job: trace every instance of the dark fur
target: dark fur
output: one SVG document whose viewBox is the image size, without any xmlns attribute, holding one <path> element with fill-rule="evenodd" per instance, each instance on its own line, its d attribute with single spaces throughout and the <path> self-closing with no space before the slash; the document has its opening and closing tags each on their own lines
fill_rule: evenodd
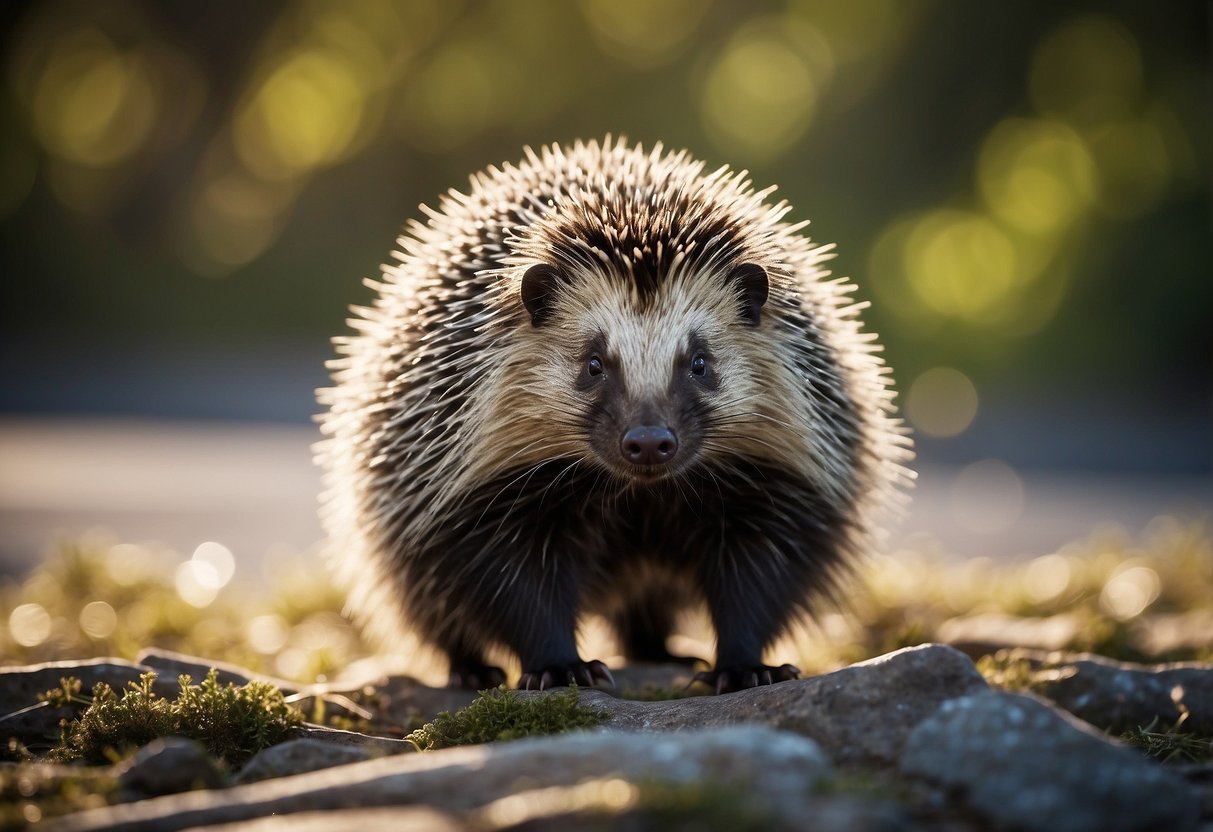
<svg viewBox="0 0 1213 832">
<path fill-rule="evenodd" d="M 582 612 L 607 612 L 629 660 L 669 659 L 665 644 L 681 601 L 704 600 L 718 633 L 717 671 L 761 668 L 762 652 L 812 596 L 831 589 L 842 565 L 848 519 L 804 481 L 774 466 L 738 461 L 746 469 L 740 481 L 723 471 L 694 471 L 683 480 L 622 489 L 593 472 L 574 469 L 573 460 L 554 460 L 537 470 L 510 472 L 467 497 L 465 516 L 417 553 L 408 570 L 428 576 L 424 581 L 406 580 L 408 608 L 420 612 L 415 624 L 459 666 L 484 668 L 483 647 L 501 644 L 519 656 L 524 670 L 535 672 L 580 663 L 572 635 Z M 642 566 L 669 577 L 656 585 L 633 585 L 626 579 Z M 503 569 L 517 575 L 508 593 L 502 593 Z M 459 609 L 458 616 L 444 617 L 443 610 Z M 508 540 L 508 558 L 501 545 Z"/>
</svg>

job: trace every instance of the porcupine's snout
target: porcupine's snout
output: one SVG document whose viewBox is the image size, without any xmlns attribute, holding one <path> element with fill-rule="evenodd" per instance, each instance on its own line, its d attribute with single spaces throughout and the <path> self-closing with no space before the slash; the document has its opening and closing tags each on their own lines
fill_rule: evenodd
<svg viewBox="0 0 1213 832">
<path fill-rule="evenodd" d="M 678 450 L 678 440 L 674 431 L 667 427 L 651 426 L 637 426 L 627 429 L 621 440 L 621 449 L 624 459 L 635 465 L 654 466 L 663 465 L 674 459 Z"/>
</svg>

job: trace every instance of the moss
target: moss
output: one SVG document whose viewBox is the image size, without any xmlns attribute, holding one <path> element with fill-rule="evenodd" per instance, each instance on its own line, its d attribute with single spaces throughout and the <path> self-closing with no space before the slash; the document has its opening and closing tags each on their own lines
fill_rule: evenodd
<svg viewBox="0 0 1213 832">
<path fill-rule="evenodd" d="M 735 784 L 715 781 L 682 784 L 664 783 L 640 783 L 637 787 L 637 808 L 652 824 L 652 828 L 668 830 L 723 830 L 781 828 L 777 813 L 755 799 L 753 795 Z"/>
<path fill-rule="evenodd" d="M 19 765 L 0 766 L 0 829 L 20 829 L 44 819 L 87 809 L 97 808 L 112 802 L 118 790 L 117 778 L 88 770 L 71 771 L 61 767 L 24 763 Z"/>
<path fill-rule="evenodd" d="M 1184 731 L 1182 725 L 1184 721 L 1183 717 L 1174 725 L 1167 727 L 1161 726 L 1156 716 L 1149 725 L 1137 727 L 1120 736 L 1120 740 L 1130 746 L 1138 749 L 1150 757 L 1162 763 L 1206 763 L 1213 762 L 1213 738 Z"/>
<path fill-rule="evenodd" d="M 59 743 L 48 753 L 48 759 L 60 762 L 79 760 L 97 764 L 109 762 L 159 737 L 176 735 L 200 741 L 210 753 L 232 768 L 237 767 L 258 751 L 290 738 L 303 719 L 299 711 L 286 703 L 280 690 L 269 683 L 253 682 L 240 686 L 219 684 L 216 670 L 212 668 L 201 685 L 193 686 L 188 675 L 179 676 L 180 690 L 176 699 L 161 698 L 153 691 L 155 673 L 146 673 L 119 696 L 108 684 L 98 684 L 79 717 L 63 724 Z M 79 680 L 65 679 L 59 688 L 42 695 L 51 704 L 81 703 Z"/>
<path fill-rule="evenodd" d="M 789 658 L 809 676 L 906 646 L 939 639 L 942 626 L 951 619 L 992 614 L 1047 618 L 1063 613 L 1077 621 L 1070 643 L 1051 645 L 1066 651 L 1089 651 L 1114 658 L 1148 662 L 1213 659 L 1213 641 L 1199 638 L 1156 637 L 1172 631 L 1200 633 L 1213 613 L 1213 540 L 1206 526 L 1159 518 L 1139 540 L 1105 532 L 1025 563 L 979 558 L 953 560 L 925 549 L 872 558 L 848 591 L 845 612 L 830 616 L 830 628 L 793 633 Z M 9 628 L 0 626 L 0 655 L 17 664 L 107 655 L 133 659 L 144 648 L 157 647 L 200 656 L 216 656 L 254 671 L 310 682 L 370 653 L 354 627 L 339 615 L 342 598 L 324 572 L 305 560 L 273 561 L 276 591 L 251 598 L 230 584 L 203 610 L 187 604 L 178 594 L 173 577 L 182 557 L 170 551 L 85 537 L 65 544 L 25 580 L 0 579 L 0 621 L 7 621 L 18 606 L 29 605 L 56 625 L 44 639 L 32 645 Z M 1159 596 L 1143 609 L 1114 615 L 1104 590 L 1118 575 L 1139 566 L 1157 575 Z M 97 601 L 106 603 L 122 626 L 103 632 L 86 628 L 81 612 Z M 1191 615 L 1194 625 L 1164 624 L 1166 619 Z M 271 633 L 273 649 L 249 633 Z"/>
<path fill-rule="evenodd" d="M 423 751 L 455 746 L 557 734 L 577 729 L 598 727 L 608 715 L 603 711 L 580 706 L 578 688 L 574 684 L 567 691 L 524 697 L 504 687 L 484 691 L 470 705 L 453 713 L 444 711 L 433 720 L 409 734 L 407 739 Z"/>
<path fill-rule="evenodd" d="M 1004 649 L 981 657 L 976 663 L 976 667 L 990 686 L 1009 691 L 1033 691 L 1038 689 L 1039 685 L 1036 675 L 1039 663 L 1027 658 L 1017 655 L 1016 651 Z"/>
</svg>

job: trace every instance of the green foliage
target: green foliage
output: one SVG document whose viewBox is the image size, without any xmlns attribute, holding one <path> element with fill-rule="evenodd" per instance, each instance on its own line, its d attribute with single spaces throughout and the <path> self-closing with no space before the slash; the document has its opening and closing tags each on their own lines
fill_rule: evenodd
<svg viewBox="0 0 1213 832">
<path fill-rule="evenodd" d="M 1032 691 L 1037 689 L 1039 685 L 1036 675 L 1039 663 L 1019 655 L 1012 650 L 1000 650 L 995 653 L 981 657 L 976 663 L 977 669 L 991 686 L 1010 691 Z"/>
<path fill-rule="evenodd" d="M 1069 618 L 1073 623 L 1069 640 L 1058 649 L 1090 652 L 1129 661 L 1213 660 L 1213 641 L 1162 636 L 1202 631 L 1193 621 L 1213 619 L 1213 543 L 1206 528 L 1160 518 L 1140 541 L 1105 533 L 1031 560 L 950 559 L 939 553 L 905 551 L 872 559 L 851 586 L 844 609 L 818 619 L 820 629 L 797 634 L 785 655 L 808 675 L 829 670 L 904 646 L 939 640 L 949 620 L 994 614 L 1020 619 Z M 112 655 L 133 659 L 142 648 L 157 647 L 234 662 L 252 670 L 307 682 L 329 674 L 372 652 L 340 612 L 342 600 L 324 571 L 309 563 L 273 563 L 276 592 L 249 599 L 236 587 L 226 587 L 210 605 L 199 609 L 183 601 L 172 579 L 179 559 L 170 552 L 87 539 L 65 545 L 22 583 L 0 581 L 0 656 L 12 664 Z M 1140 610 L 1121 611 L 1107 605 L 1109 585 L 1142 574 L 1156 578 L 1157 596 Z M 50 624 L 49 636 L 35 644 L 23 643 L 11 622 L 14 609 L 34 604 Z M 81 623 L 86 608 L 103 601 L 123 625 L 103 636 Z M 688 634 L 710 645 L 711 632 Z M 663 697 L 641 691 L 638 698 Z"/>
<path fill-rule="evenodd" d="M 1120 739 L 1128 745 L 1143 751 L 1146 755 L 1163 763 L 1213 763 L 1213 738 L 1183 731 L 1186 712 L 1175 725 L 1168 727 L 1161 727 L 1157 716 L 1148 725 L 1135 728 L 1122 735 Z"/>
<path fill-rule="evenodd" d="M 119 783 L 113 776 L 93 770 L 66 770 L 61 767 L 24 763 L 20 765 L 0 766 L 0 829 L 22 829 L 43 819 L 107 805 L 116 795 Z"/>
<path fill-rule="evenodd" d="M 184 601 L 173 578 L 182 558 L 172 551 L 109 541 L 92 534 L 78 540 L 62 542 L 40 567 L 20 583 L 0 577 L 0 657 L 10 665 L 109 656 L 134 660 L 144 648 L 160 648 L 198 656 L 213 656 L 260 673 L 309 682 L 331 674 L 371 652 L 354 626 L 340 615 L 342 596 L 324 571 L 309 563 L 270 558 L 267 567 L 275 576 L 275 591 L 250 597 L 238 586 L 227 586 L 210 604 L 199 608 Z M 28 604 L 49 622 L 47 635 L 39 640 L 23 639 L 12 626 L 5 626 L 14 610 Z M 121 624 L 105 631 L 88 625 L 87 608 L 102 603 Z M 277 632 L 269 642 L 255 637 L 259 632 Z"/>
<path fill-rule="evenodd" d="M 1190 637 L 1213 621 L 1213 543 L 1205 527 L 1160 516 L 1140 541 L 1106 531 L 1031 560 L 955 559 L 940 553 L 905 551 L 873 558 L 854 582 L 840 615 L 823 616 L 824 630 L 810 630 L 794 639 L 798 666 L 808 674 L 822 672 L 909 645 L 940 640 L 950 621 L 996 615 L 1011 619 L 1069 621 L 1066 640 L 1050 647 L 1069 652 L 1090 652 L 1128 662 L 1213 661 L 1213 641 Z M 1131 588 L 1148 600 L 1137 609 L 1115 605 L 1116 588 L 1145 577 Z M 1014 670 L 987 663 L 986 670 L 1004 675 Z M 1008 677 L 997 684 L 1013 684 Z"/>
<path fill-rule="evenodd" d="M 635 803 L 641 814 L 651 820 L 651 828 L 666 830 L 706 830 L 710 832 L 744 829 L 758 829 L 779 828 L 775 813 L 767 806 L 755 800 L 753 795 L 734 783 L 715 781 L 703 781 L 692 783 L 661 783 L 647 782 L 638 784 Z"/>
<path fill-rule="evenodd" d="M 517 692 L 501 687 L 484 691 L 470 705 L 453 713 L 445 711 L 406 737 L 420 749 L 426 751 L 455 746 L 557 734 L 577 729 L 598 727 L 606 717 L 605 711 L 580 706 L 578 688 L 573 684 L 568 690 L 537 696 L 520 696 Z"/>
<path fill-rule="evenodd" d="M 47 757 L 58 762 L 81 760 L 97 764 L 109 762 L 161 736 L 178 735 L 201 742 L 211 754 L 232 767 L 238 767 L 256 752 L 289 738 L 302 721 L 302 714 L 286 703 L 280 690 L 270 684 L 256 681 L 241 686 L 219 684 L 216 670 L 212 668 L 200 686 L 193 686 L 188 675 L 179 676 L 180 691 L 175 701 L 158 696 L 152 688 L 157 674 L 145 673 L 119 697 L 108 684 L 98 684 L 86 709 L 77 718 L 64 724 L 60 740 Z M 57 689 L 44 693 L 43 700 L 54 703 L 79 690 L 79 680 L 68 679 Z"/>
</svg>

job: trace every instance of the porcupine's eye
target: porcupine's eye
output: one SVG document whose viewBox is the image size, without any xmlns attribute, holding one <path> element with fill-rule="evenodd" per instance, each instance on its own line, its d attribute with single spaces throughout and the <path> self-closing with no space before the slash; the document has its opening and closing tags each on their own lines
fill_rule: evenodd
<svg viewBox="0 0 1213 832">
<path fill-rule="evenodd" d="M 595 355 L 589 358 L 586 365 L 586 372 L 591 377 L 598 377 L 602 375 L 604 371 L 603 362 L 599 356 Z"/>
<path fill-rule="evenodd" d="M 691 373 L 698 378 L 705 378 L 709 371 L 709 367 L 707 359 L 702 353 L 698 353 L 691 359 Z"/>
</svg>

